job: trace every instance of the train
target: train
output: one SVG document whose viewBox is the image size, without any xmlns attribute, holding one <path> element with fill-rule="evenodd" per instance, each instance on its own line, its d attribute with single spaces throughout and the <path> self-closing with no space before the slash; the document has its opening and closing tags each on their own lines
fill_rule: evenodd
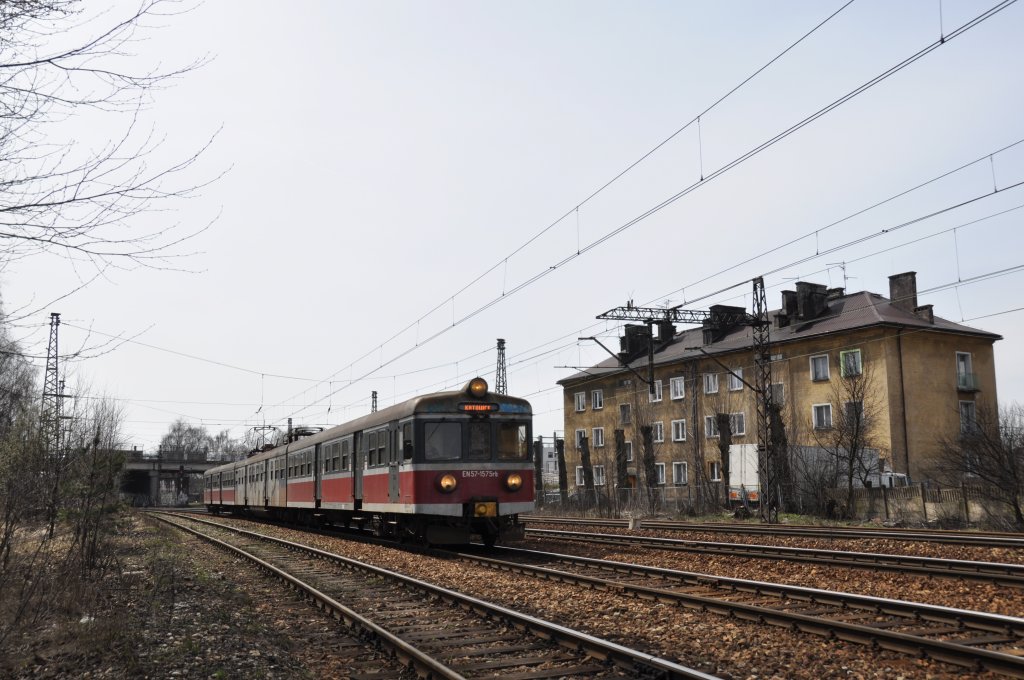
<svg viewBox="0 0 1024 680">
<path fill-rule="evenodd" d="M 358 528 L 392 539 L 437 545 L 469 543 L 475 535 L 489 547 L 500 541 L 522 538 L 525 529 L 518 516 L 535 509 L 534 470 L 531 453 L 532 409 L 527 400 L 492 392 L 485 379 L 476 376 L 460 390 L 424 394 L 331 428 L 296 428 L 280 445 L 269 445 L 242 460 L 213 468 L 204 474 L 204 504 L 211 513 L 266 515 L 286 521 Z"/>
</svg>

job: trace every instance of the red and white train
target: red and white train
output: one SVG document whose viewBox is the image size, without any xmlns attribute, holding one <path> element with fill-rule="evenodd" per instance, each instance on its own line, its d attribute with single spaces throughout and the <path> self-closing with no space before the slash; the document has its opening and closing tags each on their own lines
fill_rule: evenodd
<svg viewBox="0 0 1024 680">
<path fill-rule="evenodd" d="M 530 453 L 532 411 L 527 400 L 491 393 L 484 378 L 474 378 L 461 390 L 423 395 L 346 423 L 255 454 L 245 460 L 213 468 L 204 474 L 204 503 L 211 512 L 264 513 L 285 519 L 373 528 L 375 534 L 436 544 L 466 543 L 474 533 L 490 545 L 500 538 L 522 537 L 523 529 L 517 515 L 534 509 L 534 471 Z"/>
</svg>

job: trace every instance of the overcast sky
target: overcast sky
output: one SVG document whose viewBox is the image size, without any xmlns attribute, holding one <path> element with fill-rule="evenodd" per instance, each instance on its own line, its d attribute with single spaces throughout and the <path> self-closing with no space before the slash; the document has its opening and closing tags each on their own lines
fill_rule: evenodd
<svg viewBox="0 0 1024 680">
<path fill-rule="evenodd" d="M 373 389 L 382 407 L 425 391 L 456 387 L 478 373 L 493 382 L 497 337 L 507 341 L 509 391 L 534 403 L 536 435 L 563 428 L 559 379 L 608 356 L 577 336 L 601 335 L 614 348 L 616 327 L 593 317 L 632 298 L 638 304 L 750 304 L 750 278 L 764 273 L 771 308 L 797 278 L 842 287 L 850 289 L 888 293 L 888 275 L 914 270 L 920 291 L 961 284 L 918 296 L 938 315 L 1005 336 L 995 347 L 1000 402 L 1024 401 L 1022 286 L 1024 258 L 1024 188 L 1004 189 L 1024 180 L 1024 144 L 990 155 L 1024 139 L 1024 3 L 1012 5 L 765 150 L 719 175 L 718 170 L 995 6 L 998 0 L 856 1 L 701 118 L 699 123 L 671 136 L 846 3 L 842 2 L 353 2 L 245 3 L 207 2 L 186 15 L 163 18 L 139 53 L 175 65 L 209 54 L 211 62 L 157 94 L 145 122 L 166 137 L 166 156 L 184 155 L 221 130 L 193 174 L 195 184 L 228 170 L 173 215 L 185 231 L 217 220 L 189 245 L 188 271 L 114 271 L 56 305 L 43 304 L 77 285 L 76 274 L 58 259 L 18 262 L 4 270 L 1 284 L 7 309 L 42 307 L 35 326 L 19 333 L 34 354 L 46 355 L 48 312 L 62 313 L 61 344 L 66 351 L 122 333 L 136 340 L 70 367 L 95 390 L 125 401 L 129 443 L 153 449 L 175 417 L 240 436 L 254 424 L 336 424 L 368 412 Z M 983 161 L 833 227 L 832 223 L 979 158 Z M 669 137 L 671 141 L 594 197 L 593 193 Z M 679 200 L 614 234 L 675 194 L 690 189 Z M 169 219 L 160 213 L 139 216 L 140 230 Z M 833 252 L 823 252 L 872 234 L 879 236 Z M 942 213 L 897 230 L 891 228 L 938 211 Z"/>
</svg>

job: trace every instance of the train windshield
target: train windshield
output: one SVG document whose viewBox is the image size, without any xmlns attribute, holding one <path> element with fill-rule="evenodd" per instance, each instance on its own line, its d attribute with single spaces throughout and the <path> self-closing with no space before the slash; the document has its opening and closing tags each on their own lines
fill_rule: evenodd
<svg viewBox="0 0 1024 680">
<path fill-rule="evenodd" d="M 497 447 L 499 460 L 526 460 L 529 456 L 529 447 L 527 429 L 526 424 L 506 423 L 498 423 L 497 428 Z"/>
<path fill-rule="evenodd" d="M 424 424 L 424 447 L 426 460 L 430 461 L 451 460 L 460 460 L 462 447 L 460 423 L 450 422 L 429 422 Z"/>
</svg>

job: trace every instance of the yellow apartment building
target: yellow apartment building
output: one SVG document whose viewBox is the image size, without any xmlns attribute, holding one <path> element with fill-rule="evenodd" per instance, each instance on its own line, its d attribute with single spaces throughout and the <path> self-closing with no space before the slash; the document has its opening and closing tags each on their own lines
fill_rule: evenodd
<svg viewBox="0 0 1024 680">
<path fill-rule="evenodd" d="M 790 448 L 827 446 L 844 414 L 854 407 L 871 414 L 865 444 L 877 453 L 881 472 L 902 474 L 915 483 L 930 479 L 930 461 L 942 438 L 953 438 L 974 423 L 978 411 L 997 407 L 993 345 L 1001 336 L 936 317 L 930 305 L 918 306 L 914 271 L 890 277 L 889 297 L 867 291 L 848 294 L 842 289 L 802 282 L 782 294 L 782 307 L 771 312 L 771 368 L 774 399 L 779 406 Z M 565 453 L 570 485 L 583 486 L 579 451 L 582 436 L 588 439 L 597 486 L 609 490 L 616 485 L 615 430 L 623 430 L 629 487 L 637 484 L 641 446 L 640 426 L 652 426 L 657 480 L 670 498 L 690 495 L 697 480 L 721 484 L 722 468 L 716 414 L 729 413 L 733 445 L 756 451 L 757 431 L 751 328 L 742 324 L 712 332 L 707 327 L 678 331 L 669 324 L 661 324 L 659 337 L 647 338 L 646 327 L 627 327 L 619 355 L 558 381 L 564 391 Z M 648 374 L 648 342 L 655 343 L 653 395 L 645 379 Z M 710 314 L 736 312 L 737 308 L 713 307 Z M 729 478 L 735 485 L 738 471 L 732 470 Z"/>
</svg>

